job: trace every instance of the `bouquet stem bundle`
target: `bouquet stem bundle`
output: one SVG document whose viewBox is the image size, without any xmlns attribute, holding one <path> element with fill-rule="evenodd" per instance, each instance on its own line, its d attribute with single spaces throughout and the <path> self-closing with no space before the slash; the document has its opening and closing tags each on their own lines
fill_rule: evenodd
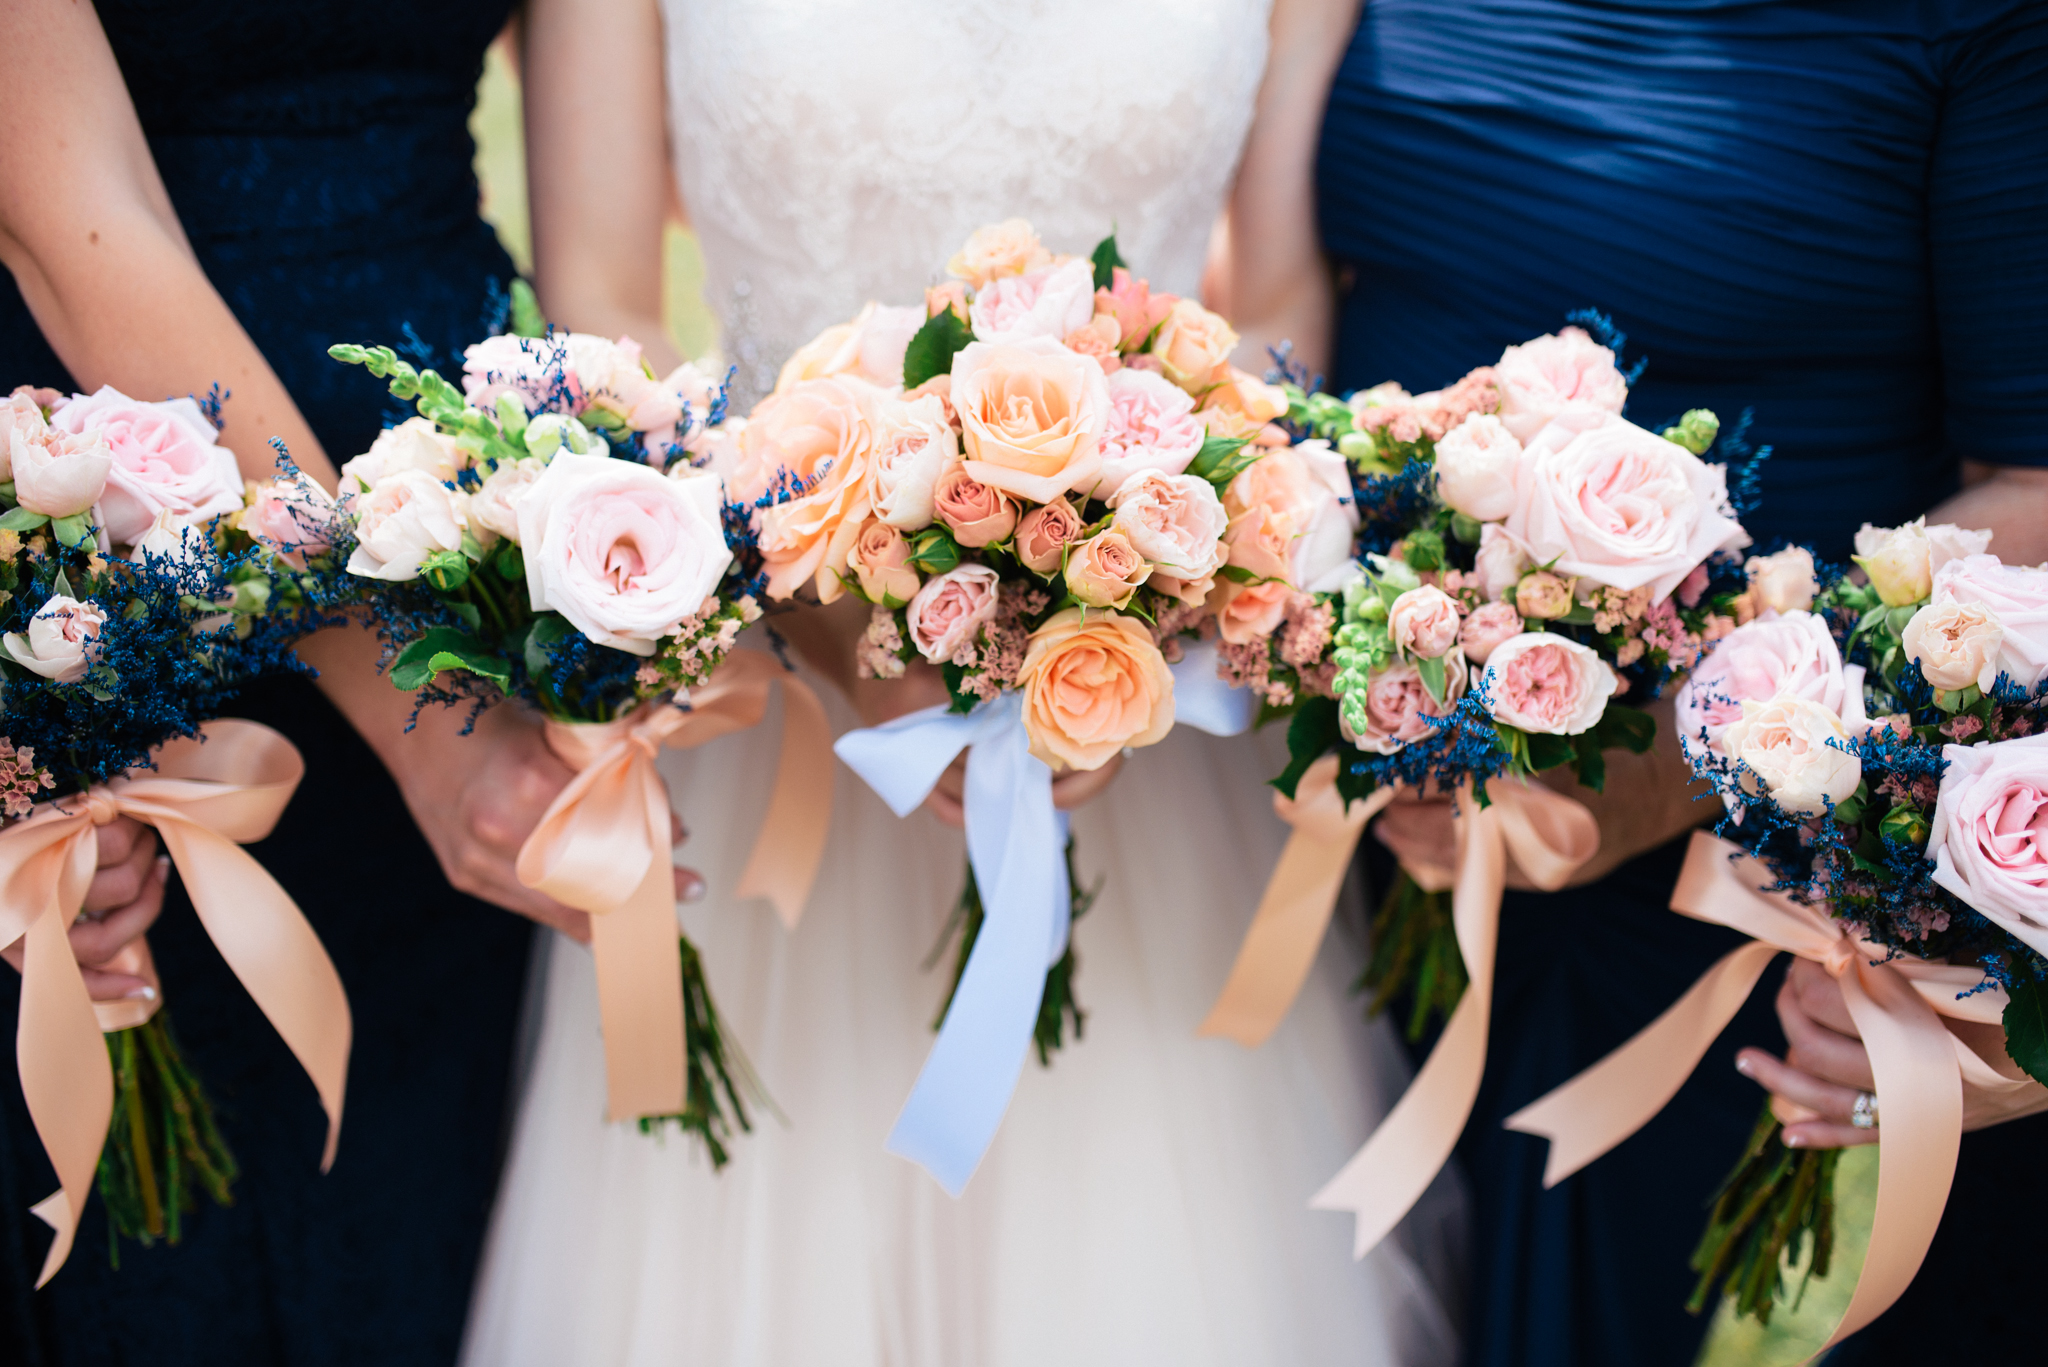
<svg viewBox="0 0 2048 1367">
<path fill-rule="evenodd" d="M 1367 1014 L 1377 1016 L 1404 992 L 1410 995 L 1411 1005 L 1404 1033 L 1411 1043 L 1421 1040 L 1433 1016 L 1446 1022 L 1456 1008 L 1470 982 L 1456 936 L 1450 890 L 1424 891 L 1405 870 L 1399 871 L 1372 923 L 1372 956 L 1354 986 L 1354 991 L 1373 993 Z"/>
<path fill-rule="evenodd" d="M 1697 1315 L 1715 1301 L 1717 1285 L 1734 1300 L 1735 1312 L 1768 1324 L 1771 1312 L 1784 1290 L 1783 1269 L 1788 1258 L 1796 1266 L 1810 1245 L 1811 1255 L 1792 1304 L 1796 1308 L 1809 1280 L 1828 1276 L 1834 1245 L 1834 1183 L 1841 1150 L 1794 1150 L 1783 1145 L 1781 1123 L 1766 1106 L 1738 1164 L 1717 1193 L 1705 1230 L 1690 1263 L 1701 1276 L 1686 1308 Z"/>
<path fill-rule="evenodd" d="M 685 1030 L 686 1098 L 683 1111 L 638 1119 L 641 1133 L 654 1133 L 670 1122 L 702 1142 L 716 1172 L 731 1158 L 726 1146 L 736 1123 L 740 1132 L 751 1133 L 752 1126 L 746 1105 L 746 1094 L 766 1102 L 765 1092 L 729 1035 L 709 990 L 700 952 L 687 937 L 679 937 Z"/>
<path fill-rule="evenodd" d="M 1050 1056 L 1064 1046 L 1066 1025 L 1070 1020 L 1076 1041 L 1083 1037 L 1086 1016 L 1073 992 L 1073 981 L 1079 964 L 1070 940 L 1060 959 L 1048 970 L 1032 1040 L 1041 1065 L 1050 1067 Z M 937 1031 L 947 1017 L 982 927 L 985 911 L 971 864 L 959 900 L 925 966 L 932 967 L 957 928 L 961 936 L 946 997 L 931 1027 Z M 1070 921 L 1078 921 L 1092 906 L 1102 888 L 1101 882 L 1083 891 L 1074 862 L 1074 843 L 1070 838 L 1065 849 L 1069 886 L 1071 890 Z"/>
<path fill-rule="evenodd" d="M 182 1216 L 197 1209 L 197 1190 L 202 1189 L 217 1205 L 232 1205 L 231 1188 L 240 1171 L 216 1125 L 210 1100 L 179 1050 L 165 1011 L 159 1011 L 145 1024 L 105 1036 L 115 1076 L 115 1105 L 107 1143 L 100 1157 L 96 1183 L 109 1215 L 109 1262 L 119 1268 L 119 1237 L 134 1239 L 147 1248 L 160 1238 L 175 1246 L 182 1237 Z"/>
</svg>

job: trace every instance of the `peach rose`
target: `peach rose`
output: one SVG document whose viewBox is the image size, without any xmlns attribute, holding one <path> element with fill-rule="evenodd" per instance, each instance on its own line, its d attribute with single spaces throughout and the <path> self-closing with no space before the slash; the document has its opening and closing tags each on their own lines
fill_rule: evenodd
<svg viewBox="0 0 2048 1367">
<path fill-rule="evenodd" d="M 947 264 L 947 274 L 966 281 L 978 289 L 995 279 L 1019 275 L 1049 264 L 1052 260 L 1051 254 L 1044 248 L 1028 221 L 1018 218 L 977 229 Z"/>
<path fill-rule="evenodd" d="M 971 343 L 953 357 L 951 401 L 960 421 L 969 474 L 981 482 L 1030 502 L 1047 503 L 1069 491 L 1090 488 L 1103 463 L 1100 443 L 1106 430 L 1110 406 L 1106 380 L 1098 364 L 1067 350 L 1055 339 L 1040 337 L 1012 343 Z"/>
<path fill-rule="evenodd" d="M 1237 645 L 1248 644 L 1272 636 L 1278 629 L 1295 590 L 1283 580 L 1271 580 L 1254 584 L 1240 584 L 1227 579 L 1216 580 L 1206 604 L 1218 623 L 1219 634 L 1226 643 Z"/>
<path fill-rule="evenodd" d="M 1224 539 L 1226 562 L 1263 579 L 1290 586 L 1289 552 L 1294 533 L 1290 518 L 1263 506 L 1254 506 L 1230 521 Z"/>
<path fill-rule="evenodd" d="M 1219 373 L 1240 339 L 1225 320 L 1194 301 L 1184 298 L 1177 300 L 1158 329 L 1151 348 L 1166 378 L 1193 393 L 1200 393 L 1225 376 Z"/>
<path fill-rule="evenodd" d="M 1174 475 L 1183 473 L 1204 444 L 1205 430 L 1193 415 L 1194 399 L 1159 375 L 1139 370 L 1121 370 L 1108 377 L 1109 416 L 1101 447 L 1103 459 L 1100 473 L 1089 495 L 1107 502 L 1134 477 L 1145 470 Z"/>
<path fill-rule="evenodd" d="M 967 321 L 969 303 L 966 285 L 960 281 L 954 280 L 927 287 L 925 294 L 925 309 L 927 319 L 937 317 L 941 312 L 952 311 L 963 323 Z"/>
<path fill-rule="evenodd" d="M 1016 530 L 1015 553 L 1027 568 L 1038 574 L 1049 576 L 1059 571 L 1066 546 L 1079 537 L 1083 524 L 1079 514 L 1066 499 L 1059 499 L 1035 508 L 1023 516 Z"/>
<path fill-rule="evenodd" d="M 1119 346 L 1124 352 L 1142 350 L 1153 333 L 1178 301 L 1176 296 L 1150 293 L 1148 282 L 1134 276 L 1124 267 L 1114 267 L 1112 273 L 1112 286 L 1096 290 L 1096 310 L 1113 315 L 1119 327 Z"/>
<path fill-rule="evenodd" d="M 865 597 L 871 602 L 894 608 L 906 605 L 920 589 L 920 580 L 916 570 L 909 565 L 911 549 L 901 530 L 880 520 L 871 520 L 863 526 L 848 554 L 848 563 Z"/>
<path fill-rule="evenodd" d="M 1488 602 L 1473 610 L 1466 618 L 1459 631 L 1458 644 L 1465 657 L 1474 664 L 1484 665 L 1499 645 L 1524 631 L 1523 621 L 1511 605 L 1504 602 Z"/>
<path fill-rule="evenodd" d="M 814 577 L 822 600 L 837 599 L 847 551 L 870 512 L 868 471 L 875 444 L 873 407 L 881 392 L 862 381 L 843 376 L 801 382 L 760 402 L 740 435 L 740 463 L 732 479 L 734 501 L 750 502 L 765 494 L 779 476 L 804 481 L 812 486 L 800 497 L 764 508 L 759 515 L 760 540 L 771 598 L 787 598 Z"/>
<path fill-rule="evenodd" d="M 780 370 L 773 392 L 780 394 L 802 381 L 849 374 L 886 388 L 902 383 L 904 355 L 909 341 L 926 320 L 923 312 L 915 307 L 891 307 L 869 301 L 852 322 L 830 327 L 795 352 Z"/>
<path fill-rule="evenodd" d="M 1123 608 L 1150 575 L 1151 567 L 1121 532 L 1111 529 L 1074 544 L 1066 560 L 1063 576 L 1070 595 L 1084 605 L 1101 608 Z"/>
<path fill-rule="evenodd" d="M 1610 350 L 1595 343 L 1583 329 L 1569 326 L 1555 335 L 1547 334 L 1522 345 L 1507 347 L 1494 371 L 1502 393 L 1501 420 L 1516 439 L 1525 443 L 1569 406 L 1580 405 L 1618 415 L 1627 401 L 1627 385 Z"/>
<path fill-rule="evenodd" d="M 1430 694 L 1413 662 L 1396 661 L 1371 676 L 1364 692 L 1363 705 L 1340 708 L 1340 733 L 1359 749 L 1385 755 L 1393 754 L 1412 743 L 1429 738 L 1435 731 L 1427 719 L 1447 716 L 1454 710 L 1469 685 L 1469 668 L 1460 651 L 1454 649 L 1445 656 L 1445 700 L 1439 704 Z M 1363 728 L 1353 725 L 1362 715 Z"/>
<path fill-rule="evenodd" d="M 60 684 L 76 683 L 86 675 L 98 652 L 98 639 L 105 620 L 104 610 L 93 600 L 80 601 L 67 596 L 53 595 L 31 616 L 26 634 L 7 632 L 0 642 L 16 664 Z"/>
<path fill-rule="evenodd" d="M 1174 718 L 1173 680 L 1169 669 L 1144 624 L 1121 614 L 1070 608 L 1054 615 L 1032 633 L 1019 678 L 1025 726 L 1032 754 L 1055 769 L 1093 770 L 1125 748 L 1155 744 L 1170 731 Z"/>
<path fill-rule="evenodd" d="M 1753 604 L 1757 609 L 1785 613 L 1809 610 L 1818 591 L 1818 585 L 1813 556 L 1806 547 L 1792 546 L 1768 556 L 1753 556 L 1746 560 L 1744 567 Z"/>
<path fill-rule="evenodd" d="M 1524 576 L 1516 586 L 1513 597 L 1518 612 L 1526 618 L 1551 619 L 1568 615 L 1573 608 L 1572 583 L 1546 571 L 1538 571 Z"/>
<path fill-rule="evenodd" d="M 1483 675 L 1492 716 L 1498 721 L 1532 733 L 1577 735 L 1597 724 L 1617 686 L 1616 674 L 1593 650 L 1563 636 L 1530 631 L 1494 647 Z"/>
<path fill-rule="evenodd" d="M 1269 450 L 1236 477 L 1225 492 L 1225 509 L 1235 517 L 1254 506 L 1268 509 L 1283 521 L 1292 538 L 1286 556 L 1288 579 L 1305 592 L 1332 592 L 1352 575 L 1352 551 L 1359 520 L 1346 463 L 1323 439 L 1312 439 L 1293 446 Z"/>
<path fill-rule="evenodd" d="M 977 548 L 1000 542 L 1009 537 L 1017 526 L 1019 515 L 1017 504 L 998 490 L 978 481 L 968 473 L 965 461 L 954 460 L 944 466 L 933 486 L 932 501 L 937 518 L 946 525 L 961 546 Z"/>
<path fill-rule="evenodd" d="M 1435 585 L 1423 585 L 1398 595 L 1387 613 L 1388 630 L 1395 649 L 1407 656 L 1425 659 L 1440 658 L 1458 642 L 1462 622 L 1457 602 Z"/>
<path fill-rule="evenodd" d="M 1146 472 L 1127 482 L 1108 503 L 1115 515 L 1113 525 L 1157 571 L 1180 580 L 1196 580 L 1214 573 L 1224 563 L 1220 537 L 1229 525 L 1223 505 L 1209 481 L 1193 475 Z"/>
<path fill-rule="evenodd" d="M 1036 337 L 1058 340 L 1089 326 L 1095 310 L 1091 263 L 1082 259 L 1072 259 L 1023 274 L 993 280 L 978 291 L 970 307 L 970 322 L 975 338 L 989 343 L 1014 342 Z"/>
<path fill-rule="evenodd" d="M 981 627 L 993 619 L 998 603 L 999 576 L 992 568 L 968 563 L 931 579 L 911 599 L 906 616 L 912 644 L 931 664 L 948 663 L 972 647 Z"/>
</svg>

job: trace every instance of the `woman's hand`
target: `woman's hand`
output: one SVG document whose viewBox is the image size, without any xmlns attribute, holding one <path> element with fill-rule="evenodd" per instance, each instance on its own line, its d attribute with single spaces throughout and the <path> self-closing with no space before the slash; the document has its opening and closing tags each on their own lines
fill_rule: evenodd
<svg viewBox="0 0 2048 1367">
<path fill-rule="evenodd" d="M 1054 805 L 1061 810 L 1072 810 L 1090 801 L 1107 788 L 1121 766 L 1123 756 L 1119 753 L 1097 769 L 1086 771 L 1072 771 L 1056 776 L 1052 786 Z M 942 775 L 925 803 L 941 821 L 957 828 L 964 828 L 964 799 L 965 755 L 956 758 Z"/>
<path fill-rule="evenodd" d="M 169 858 L 159 854 L 155 830 L 125 816 L 98 828 L 98 866 L 87 893 L 81 914 L 69 930 L 70 945 L 81 967 L 89 997 L 97 1002 L 154 996 L 155 988 L 141 977 L 100 968 L 148 930 L 160 914 L 169 868 Z M 3 952 L 6 960 L 19 972 L 23 961 L 23 945 L 18 941 Z"/>
<path fill-rule="evenodd" d="M 1777 1011 L 1789 1045 L 1784 1061 L 1758 1048 L 1740 1051 L 1735 1066 L 1788 1105 L 1779 1110 L 1795 1118 L 1784 1126 L 1784 1142 L 1791 1148 L 1839 1148 L 1879 1141 L 1879 1128 L 1857 1128 L 1850 1122 L 1857 1095 L 1875 1091 L 1869 1059 L 1835 979 L 1820 964 L 1795 959 L 1776 1000 Z M 2048 1109 L 2048 1088 L 2030 1080 L 2020 1087 L 1989 1089 L 1973 1084 L 1964 1077 L 1964 1130 L 1980 1129 Z M 2008 1076 L 2018 1077 L 2017 1069 L 2002 1053 L 2002 1034 L 1993 1027 L 1982 1027 L 1996 1039 L 1970 1040 L 1979 1054 Z"/>
</svg>

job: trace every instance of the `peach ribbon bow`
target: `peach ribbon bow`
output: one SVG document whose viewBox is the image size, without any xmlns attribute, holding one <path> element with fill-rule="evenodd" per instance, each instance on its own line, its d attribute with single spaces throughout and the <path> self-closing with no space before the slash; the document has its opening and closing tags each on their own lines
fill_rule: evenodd
<svg viewBox="0 0 2048 1367">
<path fill-rule="evenodd" d="M 784 688 L 784 733 L 775 786 L 762 828 L 736 892 L 771 900 L 785 926 L 795 927 L 815 879 L 829 823 L 832 778 L 829 724 L 814 691 L 762 651 L 734 650 L 705 686 L 691 691 L 688 707 L 657 703 L 608 723 L 546 722 L 549 747 L 578 774 L 551 805 L 518 854 L 516 869 L 523 884 L 590 913 L 607 1069 L 608 1113 L 613 1120 L 678 1113 L 685 1103 L 684 1014 L 672 878 L 668 857 L 670 827 L 667 789 L 653 761 L 662 747 L 690 748 L 752 726 L 764 716 L 770 686 L 779 680 Z"/>
<path fill-rule="evenodd" d="M 46 1283 L 68 1256 L 114 1108 L 113 1075 L 101 1029 L 125 1028 L 147 1018 L 112 1003 L 101 1013 L 90 1000 L 67 938 L 97 866 L 96 828 L 125 815 L 156 828 L 212 941 L 312 1079 L 330 1121 L 320 1167 L 330 1167 L 338 1139 L 353 1023 L 342 984 L 317 936 L 288 894 L 241 846 L 268 836 L 304 774 L 304 762 L 283 735 L 254 722 L 221 718 L 203 726 L 200 740 L 174 740 L 157 751 L 155 771 L 137 769 L 76 797 L 49 804 L 0 834 L 0 945 L 25 940 L 17 1052 L 22 1087 L 36 1130 L 59 1176 L 60 1189 L 33 1209 L 57 1231 L 37 1284 Z"/>
<path fill-rule="evenodd" d="M 1715 963 L 1677 1003 L 1603 1060 L 1508 1119 L 1507 1127 L 1552 1140 L 1544 1184 L 1559 1182 L 1632 1135 L 1670 1100 L 1749 995 L 1770 959 L 1785 951 L 1822 963 L 1835 977 L 1866 1047 L 1883 1109 L 1877 1205 L 1868 1254 L 1849 1306 L 1826 1346 L 1831 1346 L 1871 1322 L 1897 1299 L 1918 1272 L 1944 1209 L 1960 1146 L 1963 1077 L 1991 1091 L 2024 1087 L 2027 1080 L 2004 1076 L 1943 1021 L 1996 1026 L 2006 1003 L 2003 991 L 1968 992 L 1983 980 L 1980 969 L 1908 959 L 1886 960 L 1888 950 L 1856 939 L 1822 909 L 1758 890 L 1776 881 L 1768 869 L 1729 842 L 1695 831 L 1670 905 L 1697 920 L 1734 927 L 1755 938 Z"/>
<path fill-rule="evenodd" d="M 1457 870 L 1453 892 L 1453 922 L 1470 983 L 1427 1061 L 1369 1140 L 1310 1202 L 1314 1209 L 1349 1211 L 1355 1215 L 1354 1256 L 1362 1258 L 1398 1224 L 1447 1161 L 1475 1102 L 1485 1063 L 1499 914 L 1510 853 L 1521 871 L 1538 887 L 1555 891 L 1598 849 L 1599 833 L 1593 817 L 1582 804 L 1535 783 L 1497 779 L 1486 786 L 1491 805 L 1478 807 L 1469 779 L 1456 793 Z"/>
</svg>

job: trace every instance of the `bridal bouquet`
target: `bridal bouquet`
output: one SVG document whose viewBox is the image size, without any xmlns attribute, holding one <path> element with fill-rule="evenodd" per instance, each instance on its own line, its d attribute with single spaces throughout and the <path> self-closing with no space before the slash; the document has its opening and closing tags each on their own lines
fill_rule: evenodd
<svg viewBox="0 0 2048 1367">
<path fill-rule="evenodd" d="M 1157 293 L 1124 266 L 1112 236 L 1086 257 L 1054 255 L 1021 220 L 977 230 L 918 307 L 870 306 L 801 349 L 783 368 L 774 393 L 720 435 L 738 498 L 757 501 L 782 488 L 792 496 L 759 512 L 758 540 L 769 597 L 784 600 L 807 586 L 825 603 L 850 593 L 873 605 L 857 664 L 864 677 L 900 678 L 914 660 L 940 669 L 951 705 L 842 738 L 838 751 L 901 814 L 916 808 L 957 753 L 967 748 L 966 804 L 970 870 L 960 964 L 933 1053 L 890 1142 L 957 1193 L 994 1132 L 1029 1044 L 1044 1058 L 1082 1018 L 1071 997 L 1070 917 L 1086 903 L 1074 897 L 1050 789 L 1055 772 L 1095 770 L 1125 749 L 1158 743 L 1178 719 L 1214 729 L 1242 728 L 1211 667 L 1193 664 L 1204 622 L 1253 621 L 1274 597 L 1264 567 L 1248 562 L 1253 531 L 1235 527 L 1226 494 L 1284 434 L 1268 425 L 1285 411 L 1276 391 L 1228 365 L 1236 334 L 1194 301 Z"/>
<path fill-rule="evenodd" d="M 658 381 L 631 343 L 542 329 L 522 288 L 531 335 L 496 336 L 468 349 L 462 388 L 406 364 L 387 348 L 333 347 L 336 359 L 366 366 L 419 409 L 340 472 L 347 573 L 368 590 L 395 684 L 429 702 L 521 700 L 543 714 L 551 747 L 578 773 L 521 851 L 518 874 L 529 885 L 592 914 L 612 1117 L 678 1121 L 722 1166 L 732 1126 L 751 1128 L 741 1090 L 748 1080 L 713 1006 L 697 949 L 678 935 L 668 858 L 670 818 L 665 788 L 651 758 L 662 745 L 690 745 L 758 721 L 777 668 L 759 652 L 733 650 L 740 630 L 760 616 L 761 566 L 749 522 L 779 496 L 764 493 L 757 508 L 729 505 L 720 477 L 697 464 L 705 431 L 723 415 L 723 390 L 688 364 Z M 743 887 L 800 908 L 822 844 L 824 814 L 807 763 L 823 769 L 824 723 L 814 698 L 788 678 L 783 778 L 768 821 L 783 843 L 759 850 Z"/>
<path fill-rule="evenodd" d="M 306 498 L 296 480 L 244 485 L 233 454 L 216 441 L 217 403 L 135 401 L 108 387 L 89 397 L 18 388 L 0 408 L 0 813 L 0 942 L 19 946 L 23 977 L 19 1047 L 24 1096 L 62 1187 L 34 1209 L 58 1231 L 40 1279 L 47 1280 L 67 1257 L 94 1172 L 115 1235 L 176 1243 L 199 1190 L 226 1204 L 237 1167 L 216 1129 L 207 1095 L 177 1050 L 145 940 L 138 939 L 104 967 L 148 984 L 126 1001 L 90 1002 L 67 940 L 96 865 L 96 826 L 126 814 L 156 828 L 214 942 L 313 1077 L 331 1119 L 324 1164 L 334 1153 L 350 1037 L 347 1001 L 324 950 L 290 898 L 238 847 L 269 833 L 304 770 L 285 738 L 251 722 L 214 719 L 237 687 L 257 675 L 297 669 L 290 643 L 329 618 L 305 576 L 320 550 L 296 534 L 292 513 Z"/>
</svg>

